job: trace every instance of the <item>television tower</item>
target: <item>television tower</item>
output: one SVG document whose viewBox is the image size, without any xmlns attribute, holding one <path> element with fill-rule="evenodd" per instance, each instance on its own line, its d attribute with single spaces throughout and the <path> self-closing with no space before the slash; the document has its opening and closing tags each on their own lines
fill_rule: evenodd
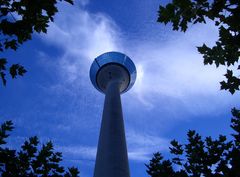
<svg viewBox="0 0 240 177">
<path fill-rule="evenodd" d="M 90 73 L 90 78 L 92 83 L 97 90 L 105 94 L 105 99 L 103 112 L 102 117 L 101 127 L 98 145 L 97 154 L 95 165 L 94 173 L 94 177 L 130 177 L 128 159 L 123 117 L 122 110 L 120 94 L 128 91 L 133 85 L 136 79 L 136 68 L 134 64 L 130 58 L 124 54 L 117 52 L 107 52 L 97 57 L 94 61 L 91 66 Z"/>
</svg>

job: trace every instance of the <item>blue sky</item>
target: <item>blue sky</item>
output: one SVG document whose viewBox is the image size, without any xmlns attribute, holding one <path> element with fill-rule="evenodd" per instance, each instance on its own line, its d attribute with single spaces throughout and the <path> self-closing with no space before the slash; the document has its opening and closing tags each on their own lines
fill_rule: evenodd
<svg viewBox="0 0 240 177">
<path fill-rule="evenodd" d="M 204 66 L 201 55 L 197 51 L 195 46 L 199 46 L 203 43 L 213 45 L 218 36 L 217 30 L 213 24 L 190 26 L 189 30 L 185 33 L 171 31 L 171 27 L 156 23 L 158 6 L 167 2 L 154 0 L 131 1 L 123 0 L 112 1 L 106 0 L 78 0 L 73 7 L 63 2 L 59 7 L 59 12 L 56 16 L 55 23 L 51 23 L 47 34 L 34 35 L 33 40 L 26 43 L 16 52 L 7 52 L 6 55 L 10 61 L 23 64 L 28 71 L 24 77 L 14 80 L 8 79 L 7 87 L 0 87 L 0 109 L 1 121 L 12 119 L 16 127 L 9 140 L 9 145 L 13 148 L 20 147 L 21 143 L 28 137 L 37 135 L 42 143 L 52 140 L 57 150 L 63 152 L 63 163 L 68 166 L 78 166 L 82 177 L 91 177 L 93 172 L 102 111 L 103 107 L 104 95 L 95 90 L 90 81 L 89 76 L 90 66 L 95 57 L 105 52 L 112 51 L 118 51 L 127 54 L 134 62 L 137 68 L 137 81 L 131 90 L 122 96 L 122 100 L 130 165 L 131 176 L 140 177 L 147 177 L 144 164 L 149 162 L 153 152 L 160 151 L 168 158 L 168 148 L 170 140 L 176 139 L 182 142 L 186 142 L 186 134 L 188 129 L 194 129 L 204 136 L 210 135 L 215 137 L 219 134 L 230 134 L 230 109 L 234 106 L 239 106 L 239 94 L 231 95 L 227 92 L 221 91 L 219 83 L 223 78 L 226 68 L 222 67 L 217 69 L 213 66 Z"/>
</svg>

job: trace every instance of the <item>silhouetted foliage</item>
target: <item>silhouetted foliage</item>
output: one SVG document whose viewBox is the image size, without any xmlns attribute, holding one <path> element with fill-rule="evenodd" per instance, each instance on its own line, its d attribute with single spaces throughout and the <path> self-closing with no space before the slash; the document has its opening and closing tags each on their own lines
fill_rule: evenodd
<svg viewBox="0 0 240 177">
<path fill-rule="evenodd" d="M 174 30 L 179 30 L 185 32 L 190 24 L 202 23 L 206 23 L 207 18 L 214 21 L 219 30 L 219 38 L 213 47 L 208 47 L 205 43 L 201 47 L 197 47 L 198 51 L 203 55 L 204 60 L 204 64 L 215 64 L 217 68 L 220 65 L 232 66 L 236 66 L 236 70 L 240 70 L 239 60 L 240 54 L 240 0 L 215 0 L 211 1 L 205 0 L 173 0 L 172 3 L 167 4 L 165 7 L 161 6 L 159 8 L 159 13 L 158 22 L 166 24 L 171 23 Z M 240 77 L 234 75 L 232 70 L 228 69 L 225 75 L 226 81 L 220 82 L 221 86 L 221 89 L 227 90 L 233 94 L 235 91 L 239 90 L 240 86 Z"/>
<path fill-rule="evenodd" d="M 39 33 L 47 33 L 47 28 L 50 21 L 54 21 L 54 16 L 58 10 L 56 6 L 58 2 L 63 0 L 1 0 L 0 3 L 0 52 L 10 49 L 15 50 L 21 45 L 28 40 L 31 40 L 34 32 Z M 12 64 L 9 68 L 7 65 L 7 59 L 3 57 L 0 57 L 0 76 L 4 85 L 6 85 L 6 74 L 9 73 L 13 79 L 17 76 L 23 76 L 26 72 L 25 68 L 19 64 Z M 73 0 L 64 0 L 65 1 L 73 5 Z"/>
<path fill-rule="evenodd" d="M 147 173 L 152 177 L 214 177 L 240 177 L 240 111 L 234 108 L 232 111 L 233 118 L 231 120 L 231 128 L 235 131 L 232 135 L 233 139 L 228 141 L 226 136 L 221 135 L 215 140 L 210 137 L 206 137 L 204 140 L 199 134 L 194 131 L 190 130 L 187 135 L 188 139 L 188 144 L 180 144 L 178 141 L 174 140 L 171 143 L 170 152 L 173 156 L 173 158 L 169 160 L 164 160 L 162 156 L 159 152 L 155 153 L 147 166 Z"/>
<path fill-rule="evenodd" d="M 6 147 L 6 138 L 10 135 L 7 133 L 13 130 L 13 125 L 11 121 L 7 121 L 1 125 L 0 130 L 0 176 L 5 177 L 41 177 L 39 176 L 46 177 L 76 177 L 80 175 L 78 169 L 73 167 L 66 170 L 59 164 L 62 160 L 62 156 L 60 152 L 54 152 L 53 145 L 51 141 L 46 143 L 39 147 L 39 142 L 36 136 L 30 138 L 26 141 L 24 143 L 19 151 L 13 150 Z"/>
</svg>

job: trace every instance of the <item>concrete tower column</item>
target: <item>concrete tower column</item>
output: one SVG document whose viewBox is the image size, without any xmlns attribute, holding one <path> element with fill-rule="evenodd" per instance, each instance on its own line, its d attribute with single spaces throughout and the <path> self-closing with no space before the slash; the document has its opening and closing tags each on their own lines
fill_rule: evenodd
<svg viewBox="0 0 240 177">
<path fill-rule="evenodd" d="M 108 85 L 105 94 L 105 100 L 103 112 L 102 119 L 100 134 L 98 145 L 97 157 L 95 166 L 94 177 L 130 177 L 129 172 L 129 168 L 126 143 L 124 128 L 124 122 L 122 112 L 121 100 L 120 95 L 120 83 L 117 81 L 111 81 Z"/>
<path fill-rule="evenodd" d="M 120 94 L 127 92 L 133 85 L 136 79 L 136 68 L 134 64 L 130 58 L 124 54 L 117 52 L 107 52 L 97 57 L 93 62 L 90 71 L 90 77 L 91 81 L 95 88 L 105 95 L 105 99 L 103 112 L 99 139 L 96 159 L 94 173 L 94 177 L 130 177 L 127 150 L 122 109 L 121 100 Z"/>
</svg>

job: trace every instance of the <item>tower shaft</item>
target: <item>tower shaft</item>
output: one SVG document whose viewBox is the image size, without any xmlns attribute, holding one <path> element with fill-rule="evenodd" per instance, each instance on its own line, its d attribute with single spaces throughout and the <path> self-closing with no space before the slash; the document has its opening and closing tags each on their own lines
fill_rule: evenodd
<svg viewBox="0 0 240 177">
<path fill-rule="evenodd" d="M 96 160 L 94 173 L 94 177 L 130 177 L 127 150 L 125 134 L 124 129 L 124 123 L 122 111 L 120 92 L 120 82 L 115 80 L 108 82 L 105 94 L 105 99 L 101 127 L 99 140 Z"/>
</svg>

